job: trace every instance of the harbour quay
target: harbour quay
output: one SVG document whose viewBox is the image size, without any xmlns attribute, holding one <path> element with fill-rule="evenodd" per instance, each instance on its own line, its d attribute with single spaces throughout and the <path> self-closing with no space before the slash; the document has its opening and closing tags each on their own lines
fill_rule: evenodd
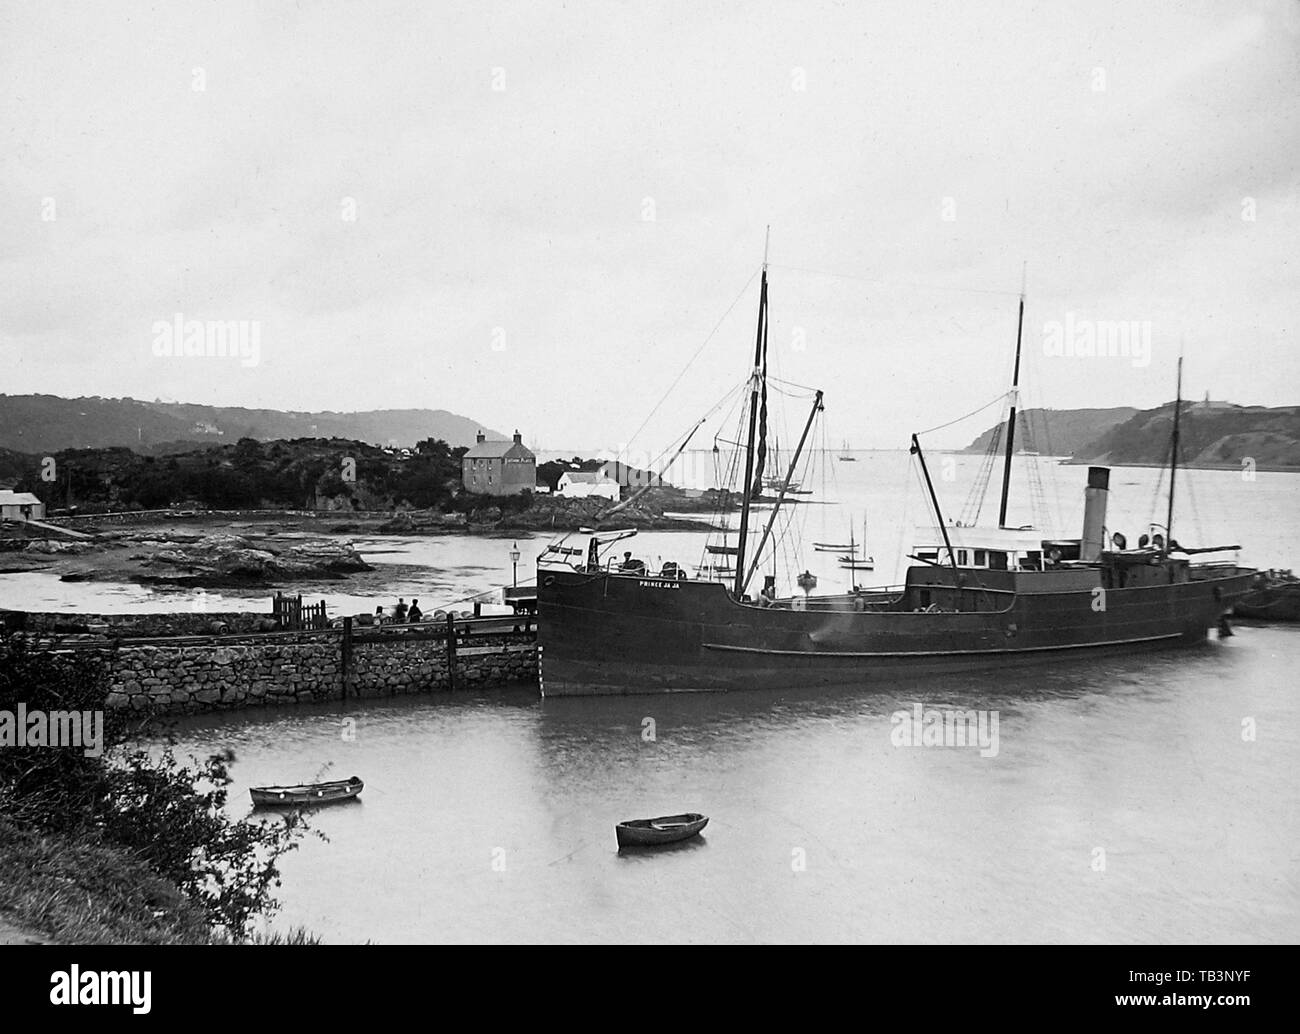
<svg viewBox="0 0 1300 1034">
<path fill-rule="evenodd" d="M 432 694 L 538 684 L 536 618 L 523 613 L 516 616 L 465 618 L 449 615 L 445 620 L 412 625 L 354 627 L 348 618 L 340 628 L 227 634 L 113 635 L 113 631 L 149 622 L 104 619 L 86 624 L 94 632 L 60 633 L 47 630 L 51 615 L 25 615 L 26 630 L 9 632 L 10 646 L 42 653 L 89 656 L 102 666 L 106 708 L 155 713 L 193 713 L 414 694 Z M 184 629 L 179 615 L 168 615 L 167 627 Z M 211 625 L 215 615 L 203 615 L 204 625 Z M 8 614 L 10 628 L 18 623 Z"/>
</svg>

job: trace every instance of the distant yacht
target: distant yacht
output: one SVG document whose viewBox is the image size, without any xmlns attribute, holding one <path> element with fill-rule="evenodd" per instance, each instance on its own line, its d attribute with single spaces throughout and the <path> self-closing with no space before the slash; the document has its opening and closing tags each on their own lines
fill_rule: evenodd
<svg viewBox="0 0 1300 1034">
<path fill-rule="evenodd" d="M 847 439 L 843 441 L 841 453 L 838 457 L 839 461 L 846 462 L 856 462 L 856 457 L 851 454 L 851 449 L 849 441 Z"/>
</svg>

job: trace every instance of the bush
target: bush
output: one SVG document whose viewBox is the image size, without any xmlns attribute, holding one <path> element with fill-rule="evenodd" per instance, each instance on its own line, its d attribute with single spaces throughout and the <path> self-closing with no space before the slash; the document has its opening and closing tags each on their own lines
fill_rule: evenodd
<svg viewBox="0 0 1300 1034">
<path fill-rule="evenodd" d="M 16 713 L 20 702 L 30 711 L 104 711 L 102 755 L 90 758 L 79 748 L 9 747 L 0 750 L 0 812 L 22 828 L 119 847 L 180 889 L 212 924 L 239 938 L 254 917 L 275 911 L 274 887 L 279 886 L 278 858 L 296 847 L 308 825 L 297 812 L 268 823 L 231 820 L 225 813 L 231 752 L 214 755 L 190 768 L 178 763 L 170 745 L 155 753 L 129 746 L 151 731 L 149 719 L 104 707 L 108 680 L 101 661 L 89 654 L 59 655 L 29 651 L 22 642 L 0 638 L 0 710 Z"/>
</svg>

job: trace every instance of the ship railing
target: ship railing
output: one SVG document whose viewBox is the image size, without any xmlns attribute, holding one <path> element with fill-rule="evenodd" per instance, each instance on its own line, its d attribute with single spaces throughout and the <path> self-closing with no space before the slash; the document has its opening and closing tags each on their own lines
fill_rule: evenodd
<svg viewBox="0 0 1300 1034">
<path fill-rule="evenodd" d="M 1249 573 L 1253 570 L 1231 561 L 1209 561 L 1211 562 L 1196 563 L 1188 565 L 1189 579 L 1194 580 L 1201 580 L 1239 573 Z"/>
<path fill-rule="evenodd" d="M 773 604 L 774 608 L 841 612 L 872 608 L 890 603 L 901 597 L 907 590 L 906 584 L 866 587 L 857 591 L 815 596 L 791 596 L 778 599 Z"/>
</svg>

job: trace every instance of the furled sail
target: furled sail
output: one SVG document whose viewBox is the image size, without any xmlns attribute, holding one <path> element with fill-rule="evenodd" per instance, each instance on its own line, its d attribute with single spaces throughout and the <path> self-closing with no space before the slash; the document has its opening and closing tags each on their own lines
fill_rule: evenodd
<svg viewBox="0 0 1300 1034">
<path fill-rule="evenodd" d="M 750 490 L 751 497 L 761 496 L 764 485 L 764 472 L 767 453 L 767 423 L 768 417 L 767 394 L 767 362 L 768 320 L 766 307 L 763 314 L 762 353 L 761 378 L 758 441 L 756 449 L 754 478 Z"/>
</svg>

